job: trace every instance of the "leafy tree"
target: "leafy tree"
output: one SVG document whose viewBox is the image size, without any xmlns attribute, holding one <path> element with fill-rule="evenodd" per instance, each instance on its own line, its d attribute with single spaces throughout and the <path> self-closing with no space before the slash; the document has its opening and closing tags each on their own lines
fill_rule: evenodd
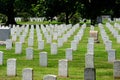
<svg viewBox="0 0 120 80">
<path fill-rule="evenodd" d="M 119 16 L 120 18 L 120 0 L 115 0 L 115 7 L 113 8 L 113 12 L 114 12 L 113 16 L 118 18 Z"/>
<path fill-rule="evenodd" d="M 15 6 L 15 12 L 19 14 L 15 14 L 18 15 L 20 14 L 18 13 L 22 14 L 20 13 L 27 13 L 32 15 L 30 16 L 35 16 L 34 12 L 32 11 L 33 5 L 32 7 L 33 4 L 36 5 L 38 0 L 15 0 L 15 4 L 14 2 Z"/>
<path fill-rule="evenodd" d="M 31 9 L 33 13 L 34 15 L 35 13 L 34 17 L 35 16 L 39 17 L 37 16 L 41 17 L 45 16 L 45 1 L 43 0 L 38 0 L 36 4 L 32 4 L 32 8 Z"/>
<path fill-rule="evenodd" d="M 5 14 L 7 16 L 7 20 L 6 24 L 8 25 L 9 24 L 16 24 L 15 19 L 14 21 L 15 14 L 16 16 L 18 12 L 27 12 L 32 14 L 31 9 L 31 4 L 34 4 L 38 1 L 36 0 L 0 0 L 0 13 Z"/>
<path fill-rule="evenodd" d="M 65 8 L 64 11 L 66 15 L 66 24 L 70 23 L 69 22 L 69 19 L 71 19 L 73 15 L 77 12 L 79 4 L 80 6 L 81 4 L 80 5 L 81 1 L 80 3 L 81 0 L 66 0 L 65 5 L 64 4 Z"/>
<path fill-rule="evenodd" d="M 98 16 L 102 15 L 100 14 L 105 14 L 106 12 L 110 12 L 108 14 L 112 15 L 111 11 L 112 11 L 115 5 L 115 0 L 86 0 L 82 3 L 84 3 L 84 9 L 85 7 L 84 12 L 85 10 L 84 18 L 86 15 L 86 18 L 90 18 L 91 19 L 91 23 L 93 26 L 96 22 L 97 15 Z"/>
<path fill-rule="evenodd" d="M 58 16 L 56 15 L 61 12 L 62 8 L 63 7 L 60 7 L 61 4 L 59 0 L 45 0 L 44 4 L 45 2 L 45 16 L 49 21 L 49 19 L 52 20 L 54 16 Z"/>
<path fill-rule="evenodd" d="M 78 9 L 79 3 L 80 5 L 80 0 L 45 0 L 45 5 L 46 9 L 45 13 L 47 18 L 52 20 L 54 16 L 60 15 L 61 13 L 65 13 L 66 24 L 68 24 L 70 19 L 71 17 L 72 19 L 72 17 L 76 12 Z"/>
<path fill-rule="evenodd" d="M 81 14 L 77 13 L 75 14 L 74 14 L 70 20 L 70 21 L 73 25 L 79 23 L 80 21 L 80 15 Z"/>
<path fill-rule="evenodd" d="M 44 16 L 51 20 L 54 19 L 52 18 L 59 15 L 62 14 L 60 13 L 65 14 L 63 19 L 65 19 L 66 24 L 68 24 L 70 20 L 73 16 L 75 14 L 78 12 L 82 15 L 80 16 L 88 19 L 91 19 L 91 24 L 95 24 L 96 22 L 96 18 L 102 14 L 107 14 L 105 13 L 113 15 L 117 17 L 119 17 L 119 15 L 120 9 L 119 11 L 120 0 L 0 0 L 0 13 L 5 14 L 8 18 L 7 22 L 5 23 L 8 24 L 16 24 L 15 19 L 14 21 L 14 16 L 18 15 L 22 13 L 29 14 L 27 15 L 34 16 Z M 74 18 L 75 20 L 75 17 Z"/>
<path fill-rule="evenodd" d="M 6 24 L 8 25 L 9 24 L 16 24 L 15 20 L 14 19 L 14 14 L 15 16 L 14 9 L 14 3 L 13 5 L 14 1 L 15 0 L 0 0 L 0 6 L 1 4 L 0 9 L 0 13 L 5 14 L 7 16 L 7 20 Z"/>
</svg>

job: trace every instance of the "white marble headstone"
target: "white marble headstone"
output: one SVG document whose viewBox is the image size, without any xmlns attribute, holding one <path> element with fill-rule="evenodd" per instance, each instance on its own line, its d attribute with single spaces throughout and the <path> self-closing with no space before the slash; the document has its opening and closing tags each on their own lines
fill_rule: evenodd
<svg viewBox="0 0 120 80">
<path fill-rule="evenodd" d="M 51 46 L 51 54 L 57 54 L 57 44 L 56 43 L 52 43 Z"/>
<path fill-rule="evenodd" d="M 68 77 L 68 60 L 66 59 L 61 59 L 63 60 L 59 60 L 58 73 L 59 76 L 64 77 Z"/>
<path fill-rule="evenodd" d="M 71 48 L 67 48 L 66 51 L 66 58 L 68 61 L 72 61 L 73 56 L 72 55 L 72 49 Z"/>
<path fill-rule="evenodd" d="M 16 42 L 15 45 L 15 53 L 17 54 L 21 54 L 22 52 L 22 43 L 20 42 Z"/>
<path fill-rule="evenodd" d="M 4 64 L 3 63 L 3 55 L 4 55 L 2 51 L 0 51 L 0 65 Z"/>
<path fill-rule="evenodd" d="M 38 41 L 38 48 L 39 50 L 43 50 L 44 48 L 44 40 L 40 40 L 42 41 Z"/>
<path fill-rule="evenodd" d="M 49 75 L 45 75 L 43 78 L 43 80 L 57 80 L 57 76 L 55 75 L 47 74 Z"/>
<path fill-rule="evenodd" d="M 24 68 L 22 72 L 22 80 L 33 80 L 33 69 L 31 68 Z"/>
<path fill-rule="evenodd" d="M 7 39 L 6 42 L 6 49 L 8 50 L 12 49 L 12 40 L 11 39 Z"/>
<path fill-rule="evenodd" d="M 33 44 L 34 42 L 32 37 L 29 37 L 28 40 L 28 45 L 29 47 L 33 46 Z"/>
<path fill-rule="evenodd" d="M 28 60 L 32 60 L 33 58 L 33 48 L 29 47 L 27 48 L 26 49 L 26 59 Z"/>
<path fill-rule="evenodd" d="M 8 59 L 7 62 L 7 76 L 16 76 L 16 59 L 12 58 L 10 59 Z"/>
<path fill-rule="evenodd" d="M 39 56 L 40 60 L 40 66 L 47 67 L 47 63 L 48 65 L 47 61 L 48 62 L 47 56 L 47 52 L 40 52 Z"/>
<path fill-rule="evenodd" d="M 85 55 L 85 67 L 88 68 L 94 68 L 94 55 L 93 54 L 89 54 L 89 53 Z"/>
</svg>

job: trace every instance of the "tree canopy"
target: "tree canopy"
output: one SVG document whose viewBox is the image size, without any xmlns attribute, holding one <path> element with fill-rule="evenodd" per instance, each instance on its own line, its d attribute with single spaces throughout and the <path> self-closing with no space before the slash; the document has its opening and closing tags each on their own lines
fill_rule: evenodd
<svg viewBox="0 0 120 80">
<path fill-rule="evenodd" d="M 95 24 L 97 16 L 99 16 L 103 14 L 111 15 L 113 17 L 119 17 L 120 15 L 120 8 L 119 10 L 120 4 L 120 0 L 0 0 L 0 13 L 5 14 L 8 18 L 6 24 L 16 24 L 15 20 L 14 19 L 15 16 L 25 15 L 23 13 L 29 14 L 31 16 L 40 17 L 38 16 L 43 16 L 47 18 L 48 19 L 52 20 L 55 16 L 59 16 L 62 12 L 63 13 L 65 14 L 64 18 L 65 16 L 65 23 L 68 24 L 71 18 L 77 13 L 79 13 L 81 18 L 91 19 L 93 25 L 94 24 Z"/>
</svg>

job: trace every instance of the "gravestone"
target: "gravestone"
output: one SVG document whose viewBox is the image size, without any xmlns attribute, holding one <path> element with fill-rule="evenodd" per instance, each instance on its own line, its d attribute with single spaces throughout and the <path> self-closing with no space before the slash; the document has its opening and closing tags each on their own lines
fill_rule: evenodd
<svg viewBox="0 0 120 80">
<path fill-rule="evenodd" d="M 84 73 L 84 80 L 96 80 L 96 72 L 95 68 L 85 68 Z"/>
<path fill-rule="evenodd" d="M 85 68 L 94 68 L 94 55 L 92 54 L 86 54 L 85 57 Z"/>
<path fill-rule="evenodd" d="M 0 65 L 4 64 L 3 63 L 3 53 L 4 52 L 0 51 Z"/>
<path fill-rule="evenodd" d="M 118 35 L 117 38 L 117 43 L 120 43 L 120 35 Z"/>
<path fill-rule="evenodd" d="M 19 36 L 20 36 L 20 35 L 21 31 L 20 33 L 21 28 L 20 30 L 19 26 L 18 24 L 16 31 L 16 35 Z"/>
<path fill-rule="evenodd" d="M 47 76 L 46 74 L 43 78 L 43 80 L 57 80 L 57 76 L 56 75 L 52 75 L 48 74 Z"/>
<path fill-rule="evenodd" d="M 57 44 L 56 43 L 52 43 L 51 46 L 51 54 L 57 54 Z"/>
<path fill-rule="evenodd" d="M 15 53 L 17 54 L 21 54 L 22 52 L 22 43 L 20 42 L 16 42 L 15 45 Z"/>
<path fill-rule="evenodd" d="M 92 31 L 94 31 L 94 26 L 92 24 L 90 27 L 91 32 Z"/>
<path fill-rule="evenodd" d="M 97 16 L 97 21 L 98 25 L 100 23 L 102 23 L 102 17 L 101 16 Z"/>
<path fill-rule="evenodd" d="M 73 37 L 75 38 L 74 39 L 76 42 L 78 44 L 80 40 L 79 38 L 81 38 L 77 35 Z"/>
<path fill-rule="evenodd" d="M 5 40 L 10 39 L 10 28 L 8 27 L 0 27 L 0 41 L 7 41 Z"/>
<path fill-rule="evenodd" d="M 66 58 L 68 61 L 72 61 L 72 49 L 71 48 L 67 48 L 66 51 Z"/>
<path fill-rule="evenodd" d="M 24 68 L 22 72 L 22 80 L 33 80 L 33 69 L 31 68 Z"/>
<path fill-rule="evenodd" d="M 57 40 L 58 34 L 57 32 L 54 32 L 53 36 L 53 40 Z"/>
<path fill-rule="evenodd" d="M 87 53 L 91 53 L 94 54 L 94 43 L 88 43 L 87 46 Z"/>
<path fill-rule="evenodd" d="M 7 39 L 6 42 L 6 49 L 8 50 L 12 49 L 12 40 L 11 39 Z"/>
<path fill-rule="evenodd" d="M 94 38 L 90 37 L 88 40 L 88 43 L 94 44 Z"/>
<path fill-rule="evenodd" d="M 38 41 L 38 48 L 39 50 L 43 50 L 44 48 L 44 40 L 40 40 L 42 41 Z"/>
<path fill-rule="evenodd" d="M 17 39 L 17 35 L 15 34 L 13 35 L 12 36 L 12 41 L 14 41 L 14 43 Z"/>
<path fill-rule="evenodd" d="M 76 41 L 72 41 L 71 43 L 71 47 L 73 51 L 77 50 L 77 42 Z"/>
<path fill-rule="evenodd" d="M 120 60 L 116 60 L 115 62 L 114 60 L 113 71 L 114 69 L 113 73 L 114 79 L 120 79 Z"/>
<path fill-rule="evenodd" d="M 40 61 L 40 66 L 47 67 L 48 62 L 47 64 L 48 61 L 47 56 L 47 52 L 41 52 L 39 55 L 40 60 L 39 63 Z"/>
<path fill-rule="evenodd" d="M 32 37 L 29 37 L 28 40 L 28 46 L 31 47 L 32 47 L 34 42 Z"/>
<path fill-rule="evenodd" d="M 42 40 L 42 34 L 38 34 L 37 36 L 37 40 L 40 41 Z"/>
<path fill-rule="evenodd" d="M 27 48 L 26 49 L 26 59 L 28 60 L 32 60 L 33 58 L 33 48 L 29 47 Z"/>
<path fill-rule="evenodd" d="M 63 45 L 63 38 L 58 38 L 58 47 L 62 47 Z"/>
<path fill-rule="evenodd" d="M 51 35 L 47 35 L 47 42 L 45 42 L 50 44 L 52 42 L 52 38 Z"/>
<path fill-rule="evenodd" d="M 68 37 L 65 33 L 63 37 L 63 42 L 67 42 L 67 39 Z"/>
<path fill-rule="evenodd" d="M 98 31 L 90 31 L 90 37 L 94 38 L 94 42 L 99 42 L 98 39 Z"/>
<path fill-rule="evenodd" d="M 59 63 L 58 68 L 59 66 L 58 71 L 58 75 L 61 77 L 68 77 L 68 60 L 66 59 L 61 59 L 63 60 L 59 60 Z"/>
<path fill-rule="evenodd" d="M 112 50 L 108 50 L 108 62 L 114 62 L 116 58 L 116 50 L 114 49 L 110 49 Z"/>
<path fill-rule="evenodd" d="M 7 62 L 7 76 L 16 76 L 16 59 L 12 58 L 10 59 L 8 59 Z"/>
<path fill-rule="evenodd" d="M 106 51 L 108 51 L 112 49 L 112 41 L 108 40 L 106 41 L 105 42 L 105 47 Z"/>
<path fill-rule="evenodd" d="M 22 35 L 20 37 L 20 42 L 23 43 L 25 42 L 25 37 L 26 36 Z"/>
</svg>

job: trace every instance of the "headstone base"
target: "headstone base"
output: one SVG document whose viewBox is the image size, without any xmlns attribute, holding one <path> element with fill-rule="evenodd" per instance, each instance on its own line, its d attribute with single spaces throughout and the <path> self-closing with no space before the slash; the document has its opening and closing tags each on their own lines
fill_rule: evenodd
<svg viewBox="0 0 120 80">
<path fill-rule="evenodd" d="M 120 79 L 120 77 L 114 77 L 114 79 Z"/>
<path fill-rule="evenodd" d="M 6 41 L 0 41 L 0 46 L 6 46 Z"/>
<path fill-rule="evenodd" d="M 94 68 L 85 68 L 84 73 L 84 80 L 96 80 L 96 69 Z"/>
</svg>

